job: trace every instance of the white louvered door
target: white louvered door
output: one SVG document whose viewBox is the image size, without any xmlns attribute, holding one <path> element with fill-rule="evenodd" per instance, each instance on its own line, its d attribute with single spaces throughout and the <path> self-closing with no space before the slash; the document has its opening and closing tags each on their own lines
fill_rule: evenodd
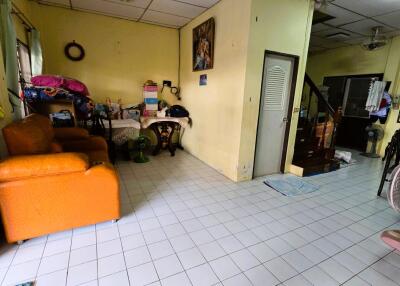
<svg viewBox="0 0 400 286">
<path fill-rule="evenodd" d="M 263 75 L 263 84 L 261 94 L 260 109 L 257 136 L 256 153 L 254 167 L 254 177 L 258 177 L 270 174 L 279 173 L 281 164 L 285 132 L 288 125 L 287 118 L 290 92 L 292 83 L 294 59 L 288 57 L 273 55 L 267 55 L 265 59 Z"/>
</svg>

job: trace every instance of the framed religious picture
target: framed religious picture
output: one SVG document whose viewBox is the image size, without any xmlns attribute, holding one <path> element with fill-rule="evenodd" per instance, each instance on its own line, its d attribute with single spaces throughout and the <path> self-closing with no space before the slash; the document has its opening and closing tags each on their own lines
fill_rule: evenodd
<svg viewBox="0 0 400 286">
<path fill-rule="evenodd" d="M 213 68 L 214 58 L 214 43 L 215 27 L 215 23 L 214 18 L 210 18 L 210 19 L 201 24 L 193 29 L 193 71 L 201 71 L 211 69 Z"/>
</svg>

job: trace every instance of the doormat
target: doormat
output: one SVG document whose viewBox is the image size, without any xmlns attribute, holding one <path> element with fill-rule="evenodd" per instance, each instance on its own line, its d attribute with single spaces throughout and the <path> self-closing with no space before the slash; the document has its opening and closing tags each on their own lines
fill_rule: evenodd
<svg viewBox="0 0 400 286">
<path fill-rule="evenodd" d="M 275 178 L 267 179 L 263 183 L 272 188 L 282 194 L 289 197 L 307 194 L 317 191 L 319 187 L 307 182 L 303 179 L 298 177 L 292 176 L 285 176 L 279 179 Z"/>
</svg>

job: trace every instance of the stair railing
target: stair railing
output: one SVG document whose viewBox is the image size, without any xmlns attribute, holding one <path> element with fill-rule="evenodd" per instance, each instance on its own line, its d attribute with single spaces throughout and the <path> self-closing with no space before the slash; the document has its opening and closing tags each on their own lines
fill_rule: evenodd
<svg viewBox="0 0 400 286">
<path fill-rule="evenodd" d="M 307 113 L 306 120 L 301 121 L 305 124 L 313 125 L 312 132 L 306 136 L 309 136 L 308 140 L 311 142 L 318 137 L 320 138 L 316 150 L 313 150 L 315 154 L 320 153 L 323 151 L 327 158 L 328 159 L 332 159 L 334 156 L 334 150 L 336 138 L 337 128 L 341 120 L 342 116 L 342 110 L 340 106 L 336 111 L 330 104 L 327 99 L 323 95 L 319 89 L 309 76 L 307 73 L 305 77 L 304 85 L 308 85 L 309 89 L 307 104 Z M 325 113 L 325 118 L 322 129 L 322 135 L 320 134 L 317 137 L 317 132 L 320 133 L 321 125 L 319 123 L 319 114 L 323 112 Z M 317 109 L 313 119 L 311 117 L 312 115 L 310 111 L 313 103 L 315 104 L 315 100 L 312 100 L 315 95 L 317 102 Z M 326 146 L 326 140 L 329 138 L 330 140 L 329 146 Z M 326 133 L 327 135 L 328 130 L 331 134 L 331 136 L 327 138 Z M 329 126 L 331 121 L 333 125 L 332 129 Z M 304 125 L 303 130 L 307 128 Z M 295 150 L 296 153 L 296 147 Z"/>
</svg>

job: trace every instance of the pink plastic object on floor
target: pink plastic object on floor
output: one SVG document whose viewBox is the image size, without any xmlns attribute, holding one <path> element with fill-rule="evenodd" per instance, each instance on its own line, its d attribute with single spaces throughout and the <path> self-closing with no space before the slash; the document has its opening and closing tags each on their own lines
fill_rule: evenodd
<svg viewBox="0 0 400 286">
<path fill-rule="evenodd" d="M 391 181 L 390 186 L 387 191 L 387 198 L 390 205 L 395 211 L 400 212 L 400 164 L 392 172 L 390 181 Z M 381 239 L 387 244 L 393 248 L 400 251 L 400 230 L 386 230 L 381 235 Z"/>
<path fill-rule="evenodd" d="M 387 230 L 389 231 L 384 231 L 381 235 L 381 239 L 387 244 L 393 248 L 400 251 L 400 230 Z"/>
</svg>

